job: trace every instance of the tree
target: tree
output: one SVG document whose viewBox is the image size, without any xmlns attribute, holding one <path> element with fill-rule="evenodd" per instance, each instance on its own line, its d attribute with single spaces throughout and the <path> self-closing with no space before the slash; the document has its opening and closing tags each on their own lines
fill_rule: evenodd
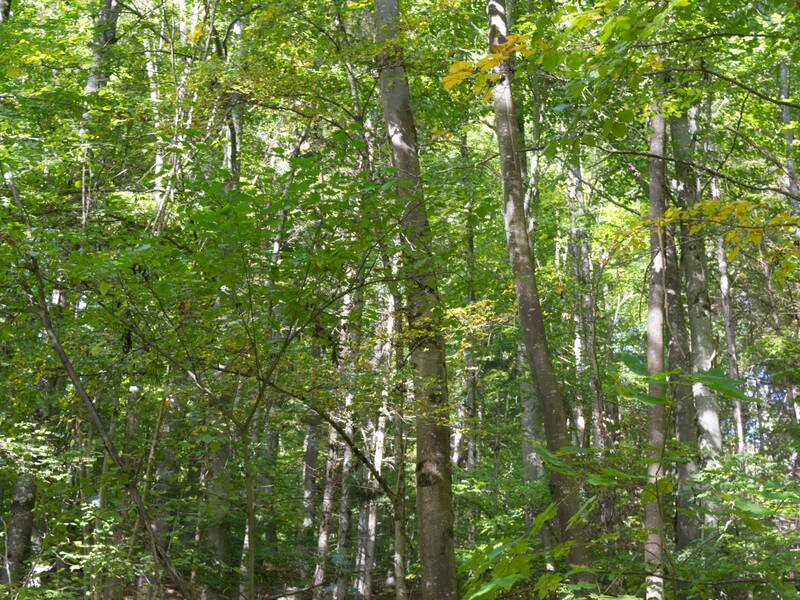
<svg viewBox="0 0 800 600">
<path fill-rule="evenodd" d="M 417 519 L 421 561 L 423 598 L 430 600 L 457 599 L 457 587 L 452 525 L 452 507 L 449 412 L 443 338 L 440 329 L 441 317 L 433 257 L 431 253 L 431 237 L 420 174 L 417 145 L 417 136 L 410 104 L 410 95 L 402 60 L 402 49 L 398 44 L 399 8 L 397 0 L 375 0 L 376 41 L 382 46 L 382 63 L 380 73 L 380 87 L 386 128 L 391 148 L 392 162 L 396 172 L 396 194 L 402 205 L 400 227 L 404 242 L 402 246 L 403 274 L 407 279 L 405 307 L 410 360 L 414 367 L 414 393 L 417 406 L 416 445 Z"/>
</svg>

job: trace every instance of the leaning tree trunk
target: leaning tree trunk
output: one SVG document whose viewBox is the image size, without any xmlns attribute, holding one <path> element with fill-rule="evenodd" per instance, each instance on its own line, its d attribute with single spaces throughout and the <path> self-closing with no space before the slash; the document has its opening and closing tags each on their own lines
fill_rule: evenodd
<svg viewBox="0 0 800 600">
<path fill-rule="evenodd" d="M 647 334 L 647 368 L 651 378 L 648 385 L 648 394 L 657 400 L 648 410 L 648 451 L 649 457 L 647 469 L 648 481 L 645 496 L 645 520 L 646 538 L 644 552 L 647 571 L 646 582 L 646 600 L 665 600 L 663 571 L 664 553 L 662 487 L 660 483 L 664 475 L 662 460 L 666 438 L 666 414 L 665 407 L 667 388 L 665 381 L 651 377 L 664 372 L 664 319 L 665 290 L 664 284 L 665 266 L 663 215 L 665 168 L 663 159 L 665 140 L 665 120 L 658 107 L 652 117 L 652 131 L 650 141 L 649 176 L 649 188 L 651 231 L 650 247 L 651 255 L 651 269 L 646 330 Z"/>
<path fill-rule="evenodd" d="M 416 463 L 418 547 L 420 551 L 422 594 L 423 600 L 451 600 L 458 596 L 453 536 L 449 412 L 443 335 L 441 329 L 440 301 L 430 245 L 431 235 L 421 181 L 415 125 L 411 108 L 408 84 L 402 61 L 402 49 L 397 46 L 399 19 L 398 0 L 375 0 L 375 22 L 377 43 L 382 47 L 380 85 L 385 122 L 391 147 L 392 162 L 397 172 L 396 192 L 404 208 L 400 226 L 403 243 L 403 276 L 406 281 L 406 308 L 410 362 L 413 366 L 414 390 L 417 408 L 417 459 Z"/>
<path fill-rule="evenodd" d="M 504 192 L 504 219 L 510 260 L 514 276 L 522 338 L 541 404 L 547 445 L 551 453 L 569 445 L 566 428 L 565 408 L 557 385 L 551 357 L 546 338 L 543 317 L 539 299 L 524 207 L 524 188 L 522 176 L 522 159 L 510 81 L 511 71 L 506 60 L 499 64 L 501 79 L 493 88 L 495 123 L 499 149 Z M 589 565 L 582 524 L 579 519 L 571 528 L 567 525 L 579 509 L 578 484 L 568 475 L 553 471 L 549 482 L 558 507 L 558 516 L 563 540 L 571 540 L 570 562 L 579 565 Z M 489 0 L 487 4 L 489 23 L 490 47 L 492 51 L 505 42 L 507 30 L 504 0 Z"/>
<path fill-rule="evenodd" d="M 694 372 L 707 371 L 712 367 L 714 350 L 710 300 L 708 293 L 705 239 L 702 228 L 691 235 L 686 228 L 681 228 L 683 251 L 683 272 L 685 276 L 692 350 L 692 366 Z M 676 160 L 676 174 L 679 187 L 677 197 L 679 204 L 690 209 L 697 201 L 697 184 L 694 170 L 690 167 L 693 156 L 692 141 L 688 114 L 670 118 L 670 128 L 674 156 Z M 705 462 L 718 458 L 722 443 L 717 401 L 712 391 L 701 382 L 694 382 L 693 388 L 699 431 L 699 443 L 701 456 Z"/>
</svg>

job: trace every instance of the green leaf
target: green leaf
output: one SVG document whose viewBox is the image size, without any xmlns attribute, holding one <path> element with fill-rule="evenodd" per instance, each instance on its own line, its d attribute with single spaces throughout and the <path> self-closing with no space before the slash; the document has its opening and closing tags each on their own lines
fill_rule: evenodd
<svg viewBox="0 0 800 600">
<path fill-rule="evenodd" d="M 701 383 L 724 396 L 750 402 L 755 401 L 741 391 L 740 386 L 744 385 L 744 381 L 732 379 L 719 368 L 714 368 L 709 370 L 695 373 L 690 378 Z"/>
<path fill-rule="evenodd" d="M 515 583 L 525 578 L 525 575 L 519 574 L 515 574 L 493 579 L 480 588 L 479 590 L 469 595 L 465 600 L 491 600 L 496 597 L 498 591 L 510 589 Z"/>
</svg>

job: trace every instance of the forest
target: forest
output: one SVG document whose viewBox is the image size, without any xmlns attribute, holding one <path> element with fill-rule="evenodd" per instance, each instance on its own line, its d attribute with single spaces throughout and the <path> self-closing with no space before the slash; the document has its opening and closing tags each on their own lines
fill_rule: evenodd
<svg viewBox="0 0 800 600">
<path fill-rule="evenodd" d="M 800 150 L 800 2 L 783 0 L 0 0 L 0 597 L 12 600 L 506 600 L 800 600 L 800 192 L 796 162 Z"/>
</svg>

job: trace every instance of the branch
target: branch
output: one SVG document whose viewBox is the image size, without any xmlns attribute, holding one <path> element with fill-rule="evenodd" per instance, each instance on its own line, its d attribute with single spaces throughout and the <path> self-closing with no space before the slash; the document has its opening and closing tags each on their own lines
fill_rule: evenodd
<svg viewBox="0 0 800 600">
<path fill-rule="evenodd" d="M 340 435 L 347 445 L 370 472 L 392 503 L 393 507 L 397 505 L 397 497 L 391 487 L 372 462 L 364 454 L 358 447 L 342 425 L 338 423 L 328 413 L 314 405 L 312 402 L 303 396 L 290 390 L 283 388 L 273 381 L 269 379 L 266 383 L 278 392 L 296 400 L 300 402 L 318 415 L 334 429 Z"/>
<path fill-rule="evenodd" d="M 127 474 L 127 469 L 113 442 L 111 437 L 81 379 L 64 349 L 52 321 L 46 297 L 44 279 L 36 256 L 29 252 L 27 270 L 34 276 L 36 290 L 32 289 L 23 278 L 20 282 L 34 309 L 38 314 L 53 348 L 79 396 L 101 438 L 106 451 L 117 468 Z M 151 521 L 148 515 L 141 495 L 133 477 L 126 477 L 126 486 L 140 517 L 148 532 L 148 540 L 154 559 L 169 575 L 173 582 L 185 598 L 195 598 L 192 589 L 183 579 L 168 556 L 158 543 Z M 4 167 L 4 179 L 29 235 L 31 235 L 31 225 L 9 167 Z"/>
</svg>

